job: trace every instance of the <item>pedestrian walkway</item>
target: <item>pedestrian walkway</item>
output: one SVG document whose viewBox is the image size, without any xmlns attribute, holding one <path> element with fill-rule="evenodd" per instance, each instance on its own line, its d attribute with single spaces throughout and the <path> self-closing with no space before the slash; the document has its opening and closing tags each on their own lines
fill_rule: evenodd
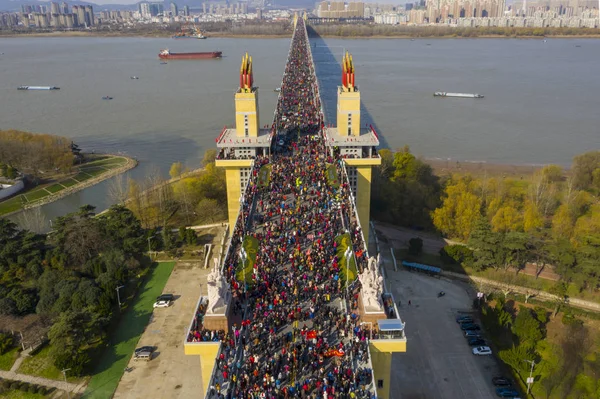
<svg viewBox="0 0 600 399">
<path fill-rule="evenodd" d="M 43 386 L 50 388 L 52 387 L 57 389 L 74 393 L 78 393 L 82 391 L 86 384 L 85 381 L 79 384 L 76 384 L 29 375 L 16 372 L 27 356 L 21 352 L 21 356 L 15 361 L 10 371 L 0 371 L 0 378 L 5 379 L 20 381 Z"/>
</svg>

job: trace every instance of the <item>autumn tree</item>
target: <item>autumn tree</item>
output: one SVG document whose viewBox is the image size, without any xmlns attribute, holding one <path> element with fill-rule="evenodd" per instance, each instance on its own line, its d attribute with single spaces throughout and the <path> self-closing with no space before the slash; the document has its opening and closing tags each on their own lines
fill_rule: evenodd
<svg viewBox="0 0 600 399">
<path fill-rule="evenodd" d="M 184 170 L 184 165 L 180 162 L 176 162 L 171 165 L 170 169 L 169 174 L 172 179 L 181 176 Z"/>
<path fill-rule="evenodd" d="M 473 194 L 469 188 L 470 181 L 463 178 L 459 178 L 451 182 L 446 186 L 445 193 L 446 196 L 441 207 L 434 210 L 432 216 L 435 227 L 447 236 L 459 238 L 466 241 L 469 237 L 476 221 L 480 217 L 481 199 L 475 194 Z"/>
<path fill-rule="evenodd" d="M 592 151 L 576 156 L 573 161 L 572 172 L 576 188 L 586 190 L 590 190 L 600 183 L 593 181 L 599 176 L 597 171 L 600 167 L 600 151 Z"/>
<path fill-rule="evenodd" d="M 499 208 L 495 215 L 493 216 L 492 221 L 492 226 L 494 231 L 504 233 L 511 231 L 516 231 L 521 229 L 522 225 L 522 218 L 520 214 L 514 207 L 508 206 L 504 206 Z"/>
</svg>

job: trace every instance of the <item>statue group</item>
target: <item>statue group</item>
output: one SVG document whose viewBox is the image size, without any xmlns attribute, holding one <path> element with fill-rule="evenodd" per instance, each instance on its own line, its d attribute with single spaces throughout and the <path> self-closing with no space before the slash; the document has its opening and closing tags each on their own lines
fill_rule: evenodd
<svg viewBox="0 0 600 399">
<path fill-rule="evenodd" d="M 380 275 L 378 265 L 380 262 L 374 257 L 369 258 L 369 259 L 367 268 L 358 276 L 362 286 L 362 297 L 364 306 L 373 308 L 382 309 L 382 301 L 381 296 L 383 292 L 383 277 Z"/>
<path fill-rule="evenodd" d="M 208 300 L 207 313 L 214 313 L 216 309 L 218 309 L 228 304 L 231 296 L 229 285 L 217 262 L 216 263 L 207 277 L 207 281 L 208 293 L 207 292 Z"/>
</svg>

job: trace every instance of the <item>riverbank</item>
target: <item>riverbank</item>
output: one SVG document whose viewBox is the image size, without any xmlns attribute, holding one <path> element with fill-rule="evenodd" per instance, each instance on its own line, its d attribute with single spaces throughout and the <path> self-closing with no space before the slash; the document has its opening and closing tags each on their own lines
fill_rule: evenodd
<svg viewBox="0 0 600 399">
<path fill-rule="evenodd" d="M 555 39 L 596 39 L 600 38 L 600 32 L 592 34 L 548 34 L 544 35 L 498 34 L 481 34 L 474 29 L 475 35 L 471 35 L 467 36 L 456 33 L 438 34 L 425 34 L 417 30 L 412 34 L 403 33 L 382 35 L 374 34 L 349 34 L 345 32 L 338 34 L 334 33 L 318 32 L 320 37 L 325 38 L 352 39 L 401 39 L 405 40 L 434 39 L 515 39 L 530 40 Z M 21 38 L 44 37 L 52 38 L 63 37 L 67 38 L 78 37 L 134 38 L 168 38 L 172 36 L 174 32 L 137 32 L 109 31 L 105 32 L 101 31 L 56 31 L 54 32 L 10 33 L 6 34 L 0 33 L 0 38 Z M 289 38 L 290 34 L 245 34 L 225 32 L 206 32 L 207 38 L 258 39 L 274 39 Z"/>
<path fill-rule="evenodd" d="M 538 164 L 527 165 L 525 164 L 511 164 L 489 163 L 485 161 L 469 161 L 452 159 L 428 158 L 424 157 L 423 161 L 430 165 L 433 169 L 436 175 L 441 176 L 451 174 L 469 174 L 475 177 L 480 177 L 484 176 L 493 177 L 504 177 L 521 178 L 531 176 L 537 170 L 541 169 L 544 165 Z"/>
<path fill-rule="evenodd" d="M 79 168 L 77 172 L 68 177 L 55 182 L 51 182 L 41 187 L 33 189 L 17 195 L 7 200 L 0 203 L 0 217 L 4 217 L 16 214 L 28 209 L 41 206 L 56 201 L 74 193 L 97 184 L 112 177 L 123 173 L 137 166 L 138 162 L 135 159 L 119 155 L 104 155 L 94 160 L 83 165 Z"/>
</svg>

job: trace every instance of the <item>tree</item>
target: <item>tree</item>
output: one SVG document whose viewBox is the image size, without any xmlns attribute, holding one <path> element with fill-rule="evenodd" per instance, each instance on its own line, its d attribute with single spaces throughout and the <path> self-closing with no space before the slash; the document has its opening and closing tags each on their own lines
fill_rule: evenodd
<svg viewBox="0 0 600 399">
<path fill-rule="evenodd" d="M 108 187 L 108 194 L 112 202 L 118 204 L 124 205 L 129 195 L 127 184 L 122 174 L 120 174 L 110 179 Z"/>
<path fill-rule="evenodd" d="M 415 156 L 411 154 L 409 146 L 405 146 L 399 150 L 394 153 L 394 158 L 393 163 L 394 169 L 393 176 L 393 180 L 397 180 L 407 178 L 411 178 L 415 176 Z"/>
<path fill-rule="evenodd" d="M 184 167 L 182 163 L 180 162 L 176 162 L 174 163 L 173 163 L 170 169 L 169 174 L 172 179 L 178 177 L 180 177 L 184 170 Z"/>
<path fill-rule="evenodd" d="M 499 352 L 499 356 L 502 361 L 507 364 L 524 380 L 523 376 L 528 372 L 528 364 L 523 359 L 530 359 L 534 356 L 530 348 L 524 345 L 513 345 L 513 347 L 507 350 L 503 350 Z"/>
<path fill-rule="evenodd" d="M 557 210 L 555 214 L 552 219 L 552 233 L 555 239 L 564 238 L 569 238 L 572 236 L 574 227 L 574 221 L 572 217 L 571 212 L 567 204 L 562 204 Z"/>
<path fill-rule="evenodd" d="M 218 204 L 216 200 L 212 199 L 202 199 L 196 207 L 196 213 L 198 220 L 204 223 L 212 223 L 226 219 L 225 218 L 225 213 L 222 207 Z"/>
<path fill-rule="evenodd" d="M 521 306 L 512 326 L 513 333 L 519 337 L 519 346 L 524 346 L 531 350 L 535 347 L 536 343 L 542 339 L 543 335 L 539 321 L 535 319 L 528 308 Z"/>
<path fill-rule="evenodd" d="M 592 151 L 577 156 L 574 158 L 572 168 L 572 173 L 574 177 L 575 187 L 579 189 L 588 190 L 593 189 L 593 184 L 594 174 L 597 169 L 600 168 L 600 151 Z"/>
<path fill-rule="evenodd" d="M 529 236 L 527 234 L 518 232 L 509 232 L 503 236 L 502 244 L 504 257 L 504 263 L 506 267 L 512 266 L 519 270 L 523 267 L 526 260 L 526 251 L 528 247 Z"/>
<path fill-rule="evenodd" d="M 409 241 L 409 247 L 408 251 L 410 255 L 419 255 L 422 251 L 423 245 L 423 241 L 421 238 L 417 237 L 415 238 L 411 238 Z"/>
<path fill-rule="evenodd" d="M 499 233 L 493 232 L 486 218 L 480 217 L 475 223 L 474 227 L 469 239 L 469 245 L 473 250 L 473 266 L 478 270 L 482 270 L 490 266 L 497 267 L 504 264 L 502 253 L 501 237 Z"/>
<path fill-rule="evenodd" d="M 492 220 L 493 231 L 504 233 L 511 231 L 515 231 L 519 230 L 522 224 L 521 220 L 521 216 L 518 211 L 514 208 L 510 206 L 505 206 L 498 209 Z"/>
<path fill-rule="evenodd" d="M 480 217 L 481 199 L 469 190 L 467 183 L 463 178 L 459 180 L 448 184 L 445 191 L 446 197 L 443 201 L 443 205 L 433 211 L 432 217 L 435 227 L 447 236 L 459 238 L 464 240 L 468 239 L 474 227 L 476 220 Z"/>
<path fill-rule="evenodd" d="M 544 221 L 537 208 L 532 202 L 527 202 L 524 209 L 523 218 L 523 231 L 528 232 L 536 231 L 544 227 Z"/>
<path fill-rule="evenodd" d="M 206 149 L 202 162 L 202 167 L 206 167 L 210 164 L 214 164 L 216 159 L 217 153 L 215 149 L 208 149 L 207 151 Z"/>
</svg>

